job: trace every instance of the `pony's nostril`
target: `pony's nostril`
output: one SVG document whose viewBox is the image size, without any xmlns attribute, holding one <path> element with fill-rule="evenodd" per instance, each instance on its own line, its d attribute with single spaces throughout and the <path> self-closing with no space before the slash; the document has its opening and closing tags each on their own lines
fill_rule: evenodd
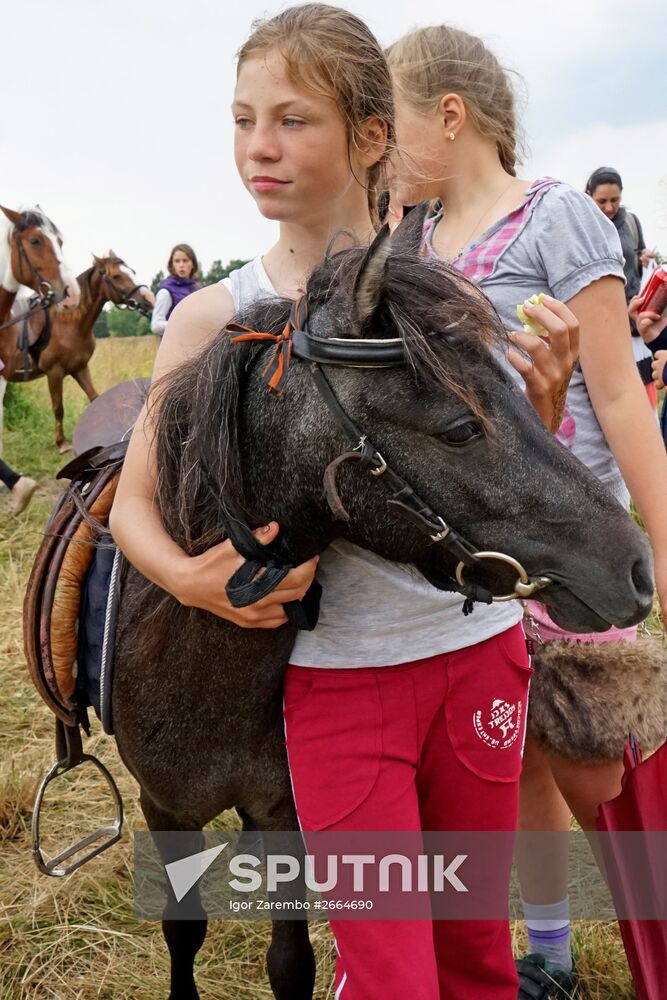
<svg viewBox="0 0 667 1000">
<path fill-rule="evenodd" d="M 654 582 L 650 572 L 650 567 L 647 560 L 640 558 L 633 565 L 631 571 L 631 578 L 638 594 L 653 594 Z"/>
</svg>

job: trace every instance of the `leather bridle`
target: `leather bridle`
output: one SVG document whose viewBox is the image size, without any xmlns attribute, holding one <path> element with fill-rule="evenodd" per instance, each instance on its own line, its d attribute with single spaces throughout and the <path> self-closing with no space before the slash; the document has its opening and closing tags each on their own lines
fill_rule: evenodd
<svg viewBox="0 0 667 1000">
<path fill-rule="evenodd" d="M 470 613 L 474 602 L 487 603 L 527 598 L 553 581 L 546 577 L 531 578 L 519 562 L 505 553 L 479 550 L 450 526 L 440 514 L 436 514 L 402 476 L 392 469 L 364 431 L 349 417 L 336 397 L 321 365 L 368 368 L 398 367 L 407 364 L 403 339 L 319 338 L 308 331 L 307 304 L 303 297 L 294 303 L 288 323 L 279 335 L 257 332 L 233 323 L 225 329 L 232 335 L 231 342 L 262 341 L 276 343 L 273 355 L 263 372 L 271 392 L 281 395 L 292 356 L 308 362 L 308 369 L 321 399 L 352 446 L 331 463 L 324 476 L 327 499 L 335 515 L 340 519 L 349 520 L 335 490 L 335 473 L 341 463 L 348 460 L 360 461 L 375 479 L 382 479 L 389 490 L 387 505 L 428 536 L 432 543 L 441 545 L 457 562 L 453 577 L 432 581 L 441 589 L 458 591 L 466 597 L 463 608 L 465 614 Z M 516 572 L 517 580 L 511 593 L 496 595 L 481 585 L 465 579 L 465 570 L 479 568 L 484 561 L 498 561 L 510 566 Z M 267 550 L 257 543 L 249 528 L 244 526 L 254 543 L 251 564 L 244 575 L 242 593 L 234 592 L 238 581 L 233 576 L 228 593 L 231 603 L 238 607 L 259 599 L 254 593 L 254 577 L 259 570 L 256 557 Z M 257 581 L 265 594 L 273 591 L 290 567 L 274 582 L 266 579 L 268 571 Z M 229 536 L 238 550 L 237 540 L 246 543 L 246 531 L 240 532 L 238 520 Z"/>
<path fill-rule="evenodd" d="M 112 276 L 108 275 L 105 270 L 100 269 L 103 281 L 110 286 L 113 291 L 118 297 L 118 301 L 111 299 L 118 308 L 127 308 L 128 310 L 141 312 L 145 316 L 150 316 L 152 311 L 147 304 L 142 303 L 132 297 L 135 293 L 143 288 L 149 288 L 144 284 L 136 284 L 127 292 L 115 283 Z M 120 259 L 116 259 L 112 263 L 129 267 Z"/>
<path fill-rule="evenodd" d="M 19 274 L 15 276 L 18 283 L 33 289 L 36 294 L 30 300 L 30 306 L 25 312 L 17 316 L 12 317 L 0 326 L 0 331 L 22 321 L 26 322 L 36 313 L 50 309 L 52 305 L 56 305 L 56 297 L 51 283 L 44 279 L 32 262 L 25 248 L 19 231 L 14 230 L 11 239 L 16 241 L 19 264 Z M 25 264 L 35 284 L 31 285 L 24 278 L 24 264 Z M 66 289 L 62 297 L 61 302 L 66 296 Z"/>
<path fill-rule="evenodd" d="M 33 287 L 40 300 L 40 305 L 47 307 L 54 303 L 55 295 L 51 284 L 43 278 L 28 256 L 19 232 L 15 231 L 12 237 L 16 242 L 19 260 L 19 275 L 17 276 L 19 283 L 29 287 Z M 25 263 L 35 284 L 31 286 L 28 282 L 24 280 L 23 269 Z"/>
<path fill-rule="evenodd" d="M 12 317 L 0 327 L 0 331 L 15 324 L 21 324 L 21 331 L 19 335 L 18 346 L 23 355 L 23 379 L 28 380 L 30 373 L 30 349 L 28 345 L 28 336 L 29 322 L 33 316 L 40 312 L 45 312 L 45 325 L 38 342 L 40 349 L 45 347 L 50 337 L 51 326 L 49 309 L 56 304 L 56 297 L 51 284 L 42 278 L 38 270 L 33 264 L 26 251 L 19 232 L 15 231 L 12 238 L 16 240 L 19 260 L 19 273 L 17 277 L 19 283 L 33 288 L 36 294 L 30 298 L 28 309 L 19 315 Z M 24 280 L 23 269 L 24 262 L 27 266 L 34 282 L 32 286 Z M 67 293 L 65 288 L 61 301 L 65 298 Z"/>
</svg>

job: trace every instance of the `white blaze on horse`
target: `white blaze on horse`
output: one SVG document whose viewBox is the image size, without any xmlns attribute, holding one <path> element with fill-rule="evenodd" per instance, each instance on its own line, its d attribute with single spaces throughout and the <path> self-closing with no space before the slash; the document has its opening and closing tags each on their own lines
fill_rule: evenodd
<svg viewBox="0 0 667 1000">
<path fill-rule="evenodd" d="M 40 298 L 39 309 L 45 309 L 57 302 L 60 308 L 72 308 L 78 305 L 80 294 L 78 283 L 62 254 L 62 236 L 57 228 L 38 206 L 15 211 L 0 205 L 0 373 L 7 364 L 7 346 L 10 332 L 6 326 L 19 287 L 23 285 L 33 290 Z M 2 423 L 2 403 L 6 382 L 0 376 L 0 444 Z"/>
<path fill-rule="evenodd" d="M 65 260 L 62 251 L 63 240 L 60 231 L 39 207 L 21 209 L 18 212 L 0 205 L 0 321 L 4 322 L 20 286 L 24 285 L 39 295 L 65 307 L 74 307 L 79 303 L 80 292 L 77 280 Z"/>
</svg>

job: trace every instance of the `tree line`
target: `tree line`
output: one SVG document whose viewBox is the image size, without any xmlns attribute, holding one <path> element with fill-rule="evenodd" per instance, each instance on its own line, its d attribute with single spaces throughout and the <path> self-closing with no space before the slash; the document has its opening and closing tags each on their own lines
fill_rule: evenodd
<svg viewBox="0 0 667 1000">
<path fill-rule="evenodd" d="M 150 321 L 137 311 L 114 307 L 103 310 L 95 323 L 93 332 L 96 338 L 142 336 L 150 334 Z M 224 266 L 220 260 L 214 261 L 208 271 L 199 273 L 198 277 L 202 286 L 213 284 L 227 277 L 229 273 L 246 264 L 246 260 L 234 259 Z M 152 291 L 156 293 L 159 285 L 165 276 L 164 271 L 160 269 L 149 284 Z"/>
</svg>

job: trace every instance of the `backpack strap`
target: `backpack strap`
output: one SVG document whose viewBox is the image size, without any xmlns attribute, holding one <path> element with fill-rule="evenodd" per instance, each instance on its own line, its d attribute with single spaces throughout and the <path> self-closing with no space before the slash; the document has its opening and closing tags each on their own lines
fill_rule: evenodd
<svg viewBox="0 0 667 1000">
<path fill-rule="evenodd" d="M 634 246 L 635 252 L 639 253 L 639 245 L 640 241 L 639 232 L 636 216 L 627 209 L 625 211 L 625 219 L 634 241 Z"/>
</svg>

